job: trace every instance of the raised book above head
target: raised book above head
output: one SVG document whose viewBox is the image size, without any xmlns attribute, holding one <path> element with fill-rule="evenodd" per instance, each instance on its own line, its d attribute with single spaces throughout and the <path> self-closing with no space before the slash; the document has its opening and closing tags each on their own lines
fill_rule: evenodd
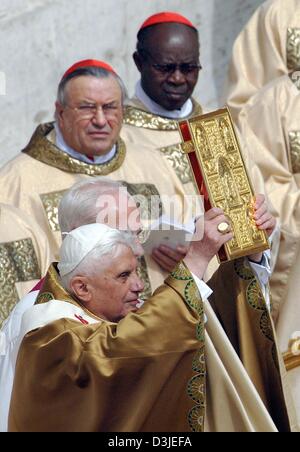
<svg viewBox="0 0 300 452">
<path fill-rule="evenodd" d="M 225 108 L 203 115 L 179 122 L 179 129 L 183 141 L 182 146 L 183 152 L 187 154 L 195 181 L 200 194 L 204 196 L 204 204 L 206 211 L 212 207 L 220 207 L 228 218 L 234 238 L 224 245 L 219 252 L 219 258 L 221 262 L 260 252 L 269 248 L 268 240 L 265 232 L 258 229 L 253 218 L 253 207 L 254 193 L 250 179 L 247 173 L 243 158 L 228 109 Z"/>
</svg>

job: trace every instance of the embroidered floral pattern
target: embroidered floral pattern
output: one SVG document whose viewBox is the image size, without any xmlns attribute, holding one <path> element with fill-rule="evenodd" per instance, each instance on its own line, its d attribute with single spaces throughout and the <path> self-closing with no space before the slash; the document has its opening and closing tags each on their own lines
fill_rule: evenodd
<svg viewBox="0 0 300 452">
<path fill-rule="evenodd" d="M 165 118 L 145 111 L 132 106 L 126 106 L 125 109 L 124 119 L 124 123 L 130 125 L 137 127 L 142 128 L 153 130 L 168 131 L 178 131 L 178 124 L 177 120 Z M 202 114 L 202 109 L 200 105 L 193 101 L 193 106 L 194 106 L 192 115 L 194 116 Z"/>
<path fill-rule="evenodd" d="M 202 300 L 196 285 L 190 273 L 184 264 L 181 261 L 171 275 L 175 279 L 186 283 L 184 290 L 185 299 L 188 305 L 198 313 L 199 317 L 199 321 L 196 327 L 196 336 L 199 342 L 199 348 L 195 354 L 192 364 L 192 369 L 196 374 L 189 381 L 187 387 L 187 394 L 197 405 L 190 410 L 188 414 L 188 422 L 192 431 L 196 432 L 200 432 L 204 431 L 205 404 L 206 398 L 206 375 L 204 333 L 204 312 Z"/>
<path fill-rule="evenodd" d="M 4 319 L 8 316 L 10 312 L 19 299 L 15 284 L 19 282 L 25 282 L 40 279 L 41 276 L 37 258 L 32 240 L 29 238 L 7 243 L 0 244 L 0 326 Z"/>
</svg>

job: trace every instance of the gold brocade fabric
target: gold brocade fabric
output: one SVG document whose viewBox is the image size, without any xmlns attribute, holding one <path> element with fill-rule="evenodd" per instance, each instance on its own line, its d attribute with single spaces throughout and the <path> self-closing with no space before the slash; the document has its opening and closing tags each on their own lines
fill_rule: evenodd
<svg viewBox="0 0 300 452">
<path fill-rule="evenodd" d="M 41 278 L 41 274 L 32 240 L 30 238 L 12 242 L 0 244 L 0 326 L 3 321 L 9 314 L 11 310 L 15 305 L 19 298 L 16 288 L 16 283 L 37 280 Z"/>
<path fill-rule="evenodd" d="M 162 154 L 166 156 L 167 160 L 169 160 L 180 181 L 184 184 L 188 183 L 193 182 L 193 178 L 188 159 L 186 155 L 182 153 L 182 149 L 180 143 L 175 145 L 167 146 L 159 149 Z"/>
<path fill-rule="evenodd" d="M 108 322 L 102 322 L 84 325 L 70 319 L 61 319 L 26 334 L 19 351 L 10 412 L 9 431 L 79 431 L 136 432 L 142 431 L 173 432 L 203 431 L 205 411 L 205 373 L 203 304 L 194 282 L 184 265 L 180 264 L 178 268 L 167 280 L 165 285 L 136 313 L 130 314 L 116 325 Z M 59 311 L 59 295 L 66 301 L 66 295 L 55 277 L 55 269 L 51 269 L 40 295 L 46 297 L 43 301 L 47 304 L 47 297 L 55 297 Z M 22 404 L 18 403 L 22 392 Z"/>
<path fill-rule="evenodd" d="M 125 106 L 124 123 L 133 126 L 152 130 L 167 131 L 177 131 L 177 121 L 172 119 L 165 118 L 137 108 L 130 105 Z M 193 101 L 193 115 L 198 115 L 202 114 L 202 109 L 200 105 Z"/>
<path fill-rule="evenodd" d="M 61 191 L 42 194 L 40 196 L 46 215 L 47 216 L 50 228 L 53 231 L 60 231 L 58 219 L 58 207 L 61 200 L 66 190 L 61 190 Z"/>
<path fill-rule="evenodd" d="M 54 123 L 47 123 L 41 125 L 38 127 L 29 144 L 23 152 L 36 159 L 46 164 L 70 173 L 85 174 L 91 176 L 105 176 L 120 168 L 125 159 L 126 153 L 125 145 L 120 138 L 117 144 L 117 151 L 115 156 L 109 161 L 100 165 L 91 165 L 73 158 L 66 153 L 57 148 L 54 143 L 45 142 L 44 137 L 52 131 L 54 127 Z"/>
<path fill-rule="evenodd" d="M 290 132 L 289 133 L 289 140 L 290 150 L 291 160 L 292 170 L 294 174 L 300 173 L 300 131 L 292 131 Z"/>
<path fill-rule="evenodd" d="M 289 70 L 296 70 L 300 68 L 300 28 L 288 28 L 287 33 L 287 66 Z"/>
</svg>

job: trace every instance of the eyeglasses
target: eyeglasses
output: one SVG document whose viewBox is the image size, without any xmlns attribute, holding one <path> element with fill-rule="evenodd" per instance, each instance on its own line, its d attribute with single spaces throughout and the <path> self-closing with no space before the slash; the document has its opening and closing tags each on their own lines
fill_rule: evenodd
<svg viewBox="0 0 300 452">
<path fill-rule="evenodd" d="M 155 60 L 149 52 L 145 50 L 142 50 L 141 53 L 146 55 L 155 63 L 151 63 L 151 65 L 154 69 L 162 74 L 166 74 L 165 75 L 174 73 L 177 69 L 182 73 L 182 74 L 187 75 L 197 72 L 202 69 L 202 68 L 201 64 L 191 63 L 165 63 L 167 64 L 157 63 Z"/>
<path fill-rule="evenodd" d="M 114 102 L 113 103 L 102 105 L 91 104 L 87 104 L 81 105 L 77 107 L 65 106 L 71 110 L 75 111 L 78 116 L 82 119 L 90 119 L 94 118 L 97 114 L 99 110 L 106 116 L 108 116 L 113 113 L 120 108 L 119 104 L 118 104 Z"/>
</svg>

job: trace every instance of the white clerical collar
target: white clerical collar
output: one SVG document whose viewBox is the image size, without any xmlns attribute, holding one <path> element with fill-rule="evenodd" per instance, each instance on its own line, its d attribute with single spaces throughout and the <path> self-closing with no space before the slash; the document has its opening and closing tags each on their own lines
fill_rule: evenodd
<svg viewBox="0 0 300 452">
<path fill-rule="evenodd" d="M 179 119 L 187 117 L 191 114 L 193 109 L 193 105 L 191 99 L 188 99 L 180 109 L 171 111 L 165 109 L 155 102 L 146 94 L 141 85 L 141 81 L 139 80 L 136 85 L 135 92 L 136 97 L 144 104 L 151 113 L 164 117 L 172 119 Z"/>
<path fill-rule="evenodd" d="M 76 151 L 67 145 L 64 139 L 57 123 L 55 123 L 56 141 L 56 146 L 63 151 L 72 157 L 76 159 L 85 163 L 92 164 L 102 164 L 107 162 L 115 156 L 116 152 L 116 144 L 113 147 L 107 154 L 99 156 L 95 156 L 93 161 L 87 157 L 87 156 Z"/>
</svg>

